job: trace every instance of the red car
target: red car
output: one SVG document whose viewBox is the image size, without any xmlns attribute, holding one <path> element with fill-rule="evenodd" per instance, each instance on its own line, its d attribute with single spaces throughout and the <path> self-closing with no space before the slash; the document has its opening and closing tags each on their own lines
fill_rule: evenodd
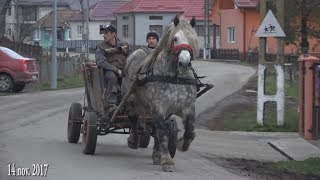
<svg viewBox="0 0 320 180">
<path fill-rule="evenodd" d="M 35 59 L 29 58 L 24 57 L 10 49 L 3 47 L 0 46 L 0 92 L 8 92 L 12 90 L 14 92 L 18 92 L 22 91 L 27 83 L 34 82 L 38 80 L 38 72 L 36 66 L 36 61 Z"/>
</svg>

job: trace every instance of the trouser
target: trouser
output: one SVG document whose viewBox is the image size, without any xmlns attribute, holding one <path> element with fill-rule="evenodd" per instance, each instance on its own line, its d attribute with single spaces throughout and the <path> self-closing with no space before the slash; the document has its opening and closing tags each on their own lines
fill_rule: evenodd
<svg viewBox="0 0 320 180">
<path fill-rule="evenodd" d="M 113 71 L 105 71 L 104 74 L 105 85 L 106 85 L 104 97 L 104 106 L 105 108 L 109 108 L 117 105 L 118 100 L 117 99 L 117 93 L 118 79 L 116 75 Z"/>
</svg>

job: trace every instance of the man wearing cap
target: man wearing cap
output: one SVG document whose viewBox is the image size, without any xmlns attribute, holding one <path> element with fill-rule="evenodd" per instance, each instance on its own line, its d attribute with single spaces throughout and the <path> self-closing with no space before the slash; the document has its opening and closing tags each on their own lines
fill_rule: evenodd
<svg viewBox="0 0 320 180">
<path fill-rule="evenodd" d="M 138 61 L 142 62 L 152 51 L 157 46 L 159 39 L 159 35 L 154 31 L 150 31 L 146 36 L 147 47 L 143 47 L 135 51 L 128 57 L 127 62 Z M 133 149 L 137 149 L 138 147 L 139 140 L 137 130 L 137 123 L 135 120 L 131 120 L 131 126 L 130 135 L 127 140 L 128 146 Z"/>
<path fill-rule="evenodd" d="M 99 30 L 103 32 L 104 41 L 96 47 L 96 63 L 98 67 L 104 69 L 104 77 L 106 88 L 104 91 L 104 103 L 105 115 L 111 117 L 117 107 L 118 101 L 117 95 L 118 87 L 118 78 L 122 79 L 121 78 L 121 74 L 124 67 L 129 50 L 128 49 L 128 44 L 119 40 L 116 35 L 117 29 L 113 25 L 109 25 Z"/>
</svg>

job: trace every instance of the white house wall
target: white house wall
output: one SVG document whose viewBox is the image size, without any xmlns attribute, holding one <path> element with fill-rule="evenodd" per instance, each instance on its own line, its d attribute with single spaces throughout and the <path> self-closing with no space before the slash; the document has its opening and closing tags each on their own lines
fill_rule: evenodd
<svg viewBox="0 0 320 180">
<path fill-rule="evenodd" d="M 170 13 L 146 13 L 142 14 L 136 14 L 135 17 L 135 27 L 136 37 L 135 39 L 136 45 L 146 45 L 146 35 L 149 31 L 149 25 L 163 25 L 163 30 L 171 21 L 176 15 L 176 13 L 168 14 Z M 161 16 L 164 18 L 161 20 L 149 20 L 149 16 Z"/>
<path fill-rule="evenodd" d="M 82 25 L 82 22 L 70 22 L 71 36 L 71 40 L 82 40 L 82 35 L 79 35 L 77 32 L 77 27 L 78 25 Z"/>
<path fill-rule="evenodd" d="M 163 27 L 163 32 L 165 27 L 169 24 L 174 17 L 175 17 L 176 13 L 142 13 L 136 14 L 128 13 L 124 13 L 122 14 L 116 14 L 117 21 L 118 37 L 123 40 L 127 41 L 129 44 L 134 45 L 146 45 L 146 38 L 145 40 L 146 35 L 149 31 L 149 25 L 162 25 Z M 123 37 L 122 30 L 123 25 L 128 25 L 129 27 L 128 37 L 127 38 Z M 200 35 L 198 39 L 200 48 L 204 48 L 204 37 Z M 161 20 L 151 20 L 150 21 L 149 16 L 161 16 L 164 18 Z M 213 47 L 213 38 L 211 35 L 210 40 L 210 47 Z M 123 16 L 128 16 L 128 20 L 123 20 Z M 197 24 L 203 26 L 203 22 L 201 22 L 197 21 Z M 135 34 L 135 39 L 134 36 L 134 32 Z"/>
<path fill-rule="evenodd" d="M 89 39 L 92 40 L 103 40 L 103 34 L 99 34 L 100 30 L 100 25 L 104 25 L 105 26 L 110 24 L 112 22 L 108 21 L 96 21 L 94 22 L 90 22 L 89 27 L 89 33 L 90 31 Z"/>
<path fill-rule="evenodd" d="M 131 45 L 134 44 L 134 33 L 133 29 L 134 27 L 134 16 L 132 14 L 126 13 L 128 14 L 116 14 L 117 22 L 117 36 L 122 40 L 127 42 Z M 128 37 L 123 37 L 123 25 L 128 25 Z M 128 17 L 128 20 L 123 20 L 123 17 L 126 16 Z"/>
<path fill-rule="evenodd" d="M 90 22 L 89 25 L 89 40 L 103 40 L 103 35 L 98 33 L 101 31 L 100 30 L 100 25 L 109 25 L 110 23 L 110 21 L 96 21 L 94 22 Z M 71 40 L 82 40 L 82 35 L 80 34 L 78 34 L 77 29 L 78 25 L 83 25 L 82 22 L 69 22 L 70 26 L 71 34 Z"/>
</svg>

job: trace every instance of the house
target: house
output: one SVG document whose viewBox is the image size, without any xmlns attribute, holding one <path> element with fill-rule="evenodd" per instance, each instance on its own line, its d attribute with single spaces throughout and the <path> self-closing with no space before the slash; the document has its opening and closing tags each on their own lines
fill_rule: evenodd
<svg viewBox="0 0 320 180">
<path fill-rule="evenodd" d="M 196 16 L 198 25 L 196 28 L 197 34 L 201 37 L 203 42 L 204 31 L 203 22 L 203 10 L 204 0 L 162 0 L 132 0 L 131 2 L 122 7 L 115 11 L 115 14 L 117 21 L 118 36 L 132 45 L 145 45 L 146 41 L 145 37 L 147 33 L 151 30 L 157 31 L 160 35 L 160 39 L 163 32 L 165 26 L 169 24 L 173 18 L 177 15 L 182 15 L 189 19 L 193 18 L 191 16 Z M 203 43 L 199 43 L 202 48 Z"/>
<path fill-rule="evenodd" d="M 216 43 L 219 39 L 220 43 L 219 46 L 214 42 L 214 48 L 233 49 L 238 49 L 243 56 L 242 58 L 245 59 L 248 51 L 252 50 L 257 52 L 259 45 L 259 38 L 255 36 L 256 32 L 260 25 L 259 0 L 215 0 L 212 6 L 212 22 L 214 26 L 213 36 Z M 276 54 L 277 52 L 277 38 L 267 38 L 266 51 L 267 53 Z M 299 50 L 297 46 L 293 45 L 285 45 L 285 54 L 295 53 Z M 310 47 L 310 51 L 319 51 L 319 46 L 317 46 L 317 40 L 313 39 L 309 39 Z M 314 22 L 319 25 L 319 20 Z"/>
<path fill-rule="evenodd" d="M 11 39 L 15 41 L 26 42 L 32 42 L 31 36 L 33 31 L 32 26 L 34 23 L 52 11 L 53 1 L 43 0 L 9 0 L 8 6 L 6 8 L 5 26 L 6 36 Z M 57 6 L 58 10 L 69 9 L 69 4 L 76 0 L 57 0 Z"/>
<path fill-rule="evenodd" d="M 50 13 L 46 15 L 35 23 L 34 25 L 33 23 L 33 29 L 34 29 L 32 38 L 33 42 L 38 42 L 40 46 L 44 48 L 48 48 L 51 46 L 52 42 L 52 17 L 53 13 L 51 11 Z M 74 10 L 67 9 L 63 10 L 58 10 L 57 13 L 57 40 L 59 40 L 66 41 L 71 40 L 70 26 L 67 22 L 68 19 L 73 15 L 79 12 L 79 11 Z"/>
<path fill-rule="evenodd" d="M 129 0 L 103 0 L 105 1 L 98 2 L 89 8 L 90 11 L 89 16 L 89 39 L 92 40 L 103 40 L 103 37 L 101 32 L 100 31 L 100 27 L 103 27 L 110 24 L 116 25 L 116 19 L 113 13 L 115 10 L 123 6 L 129 2 L 131 1 Z M 73 15 L 68 21 L 70 25 L 71 33 L 71 40 L 82 40 L 82 36 L 84 32 L 83 23 L 83 14 L 84 13 L 80 12 L 78 13 Z"/>
<path fill-rule="evenodd" d="M 259 42 L 257 37 L 255 37 L 255 33 L 259 26 L 260 22 L 260 18 L 259 13 L 257 8 L 258 4 L 258 0 L 217 0 L 213 3 L 212 10 L 212 22 L 214 26 L 213 36 L 214 42 L 214 48 L 233 49 L 238 49 L 242 53 L 246 52 L 250 49 L 258 48 Z"/>
</svg>

